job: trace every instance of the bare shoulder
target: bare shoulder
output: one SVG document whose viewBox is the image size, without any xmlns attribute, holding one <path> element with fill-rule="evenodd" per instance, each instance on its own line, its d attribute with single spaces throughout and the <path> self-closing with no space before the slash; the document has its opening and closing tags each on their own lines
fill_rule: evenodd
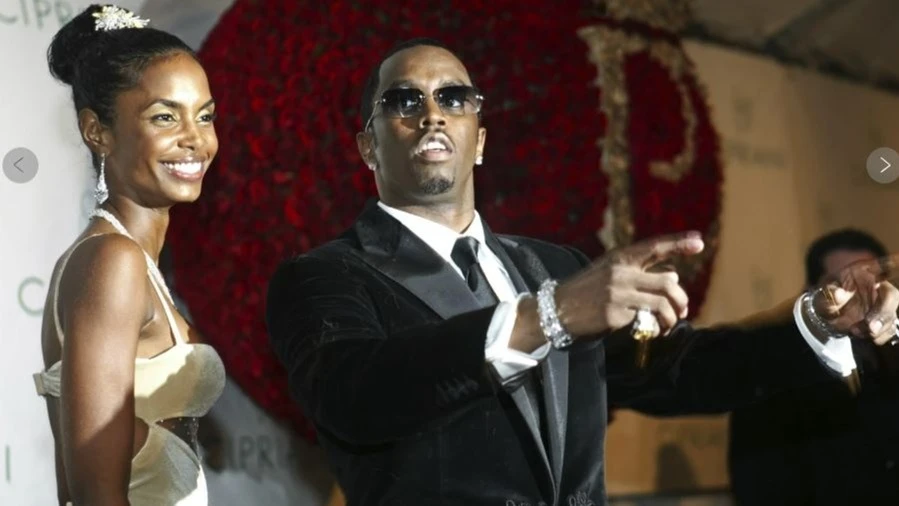
<svg viewBox="0 0 899 506">
<path fill-rule="evenodd" d="M 147 265 L 143 251 L 134 241 L 120 234 L 103 234 L 86 239 L 73 250 L 60 279 L 59 295 L 62 301 L 70 301 L 72 306 L 99 304 L 108 309 L 128 309 L 138 306 L 143 310 L 147 301 L 146 297 L 148 282 L 146 273 Z"/>
</svg>

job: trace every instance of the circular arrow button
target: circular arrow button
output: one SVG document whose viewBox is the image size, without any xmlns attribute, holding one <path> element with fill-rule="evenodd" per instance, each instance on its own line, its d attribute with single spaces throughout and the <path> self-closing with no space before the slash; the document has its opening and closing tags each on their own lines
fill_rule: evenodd
<svg viewBox="0 0 899 506">
<path fill-rule="evenodd" d="M 867 159 L 866 166 L 869 176 L 876 182 L 883 184 L 888 184 L 893 182 L 899 178 L 899 153 L 892 149 L 886 147 L 882 147 L 871 152 Z"/>
<path fill-rule="evenodd" d="M 8 179 L 15 183 L 26 183 L 32 180 L 36 176 L 38 169 L 38 161 L 36 155 L 31 151 L 26 148 L 19 147 L 9 151 L 4 157 L 2 161 L 2 168 L 3 172 Z"/>
</svg>

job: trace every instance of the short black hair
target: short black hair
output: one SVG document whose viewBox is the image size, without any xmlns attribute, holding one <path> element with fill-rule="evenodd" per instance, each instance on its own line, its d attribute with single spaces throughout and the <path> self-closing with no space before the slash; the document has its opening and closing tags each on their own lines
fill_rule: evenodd
<svg viewBox="0 0 899 506">
<path fill-rule="evenodd" d="M 408 49 L 421 46 L 427 46 L 440 48 L 449 52 L 458 59 L 461 60 L 455 52 L 439 40 L 431 38 L 414 38 L 399 43 L 387 52 L 380 60 L 370 73 L 363 88 L 360 111 L 361 123 L 363 127 L 368 121 L 373 113 L 374 107 L 374 96 L 380 84 L 379 77 L 380 69 L 384 62 L 396 53 Z"/>
<path fill-rule="evenodd" d="M 825 257 L 835 251 L 843 250 L 863 252 L 869 252 L 876 257 L 883 257 L 887 255 L 887 250 L 883 244 L 870 234 L 857 229 L 847 228 L 829 233 L 815 240 L 809 248 L 806 257 L 806 282 L 808 286 L 817 285 L 825 271 L 824 262 Z"/>
<path fill-rule="evenodd" d="M 134 87 L 139 81 L 144 70 L 156 59 L 179 53 L 185 53 L 197 59 L 194 51 L 178 37 L 163 31 L 149 27 L 139 28 L 123 28 L 108 30 L 97 30 L 95 14 L 100 13 L 104 6 L 93 4 L 65 24 L 55 35 L 48 49 L 47 55 L 49 70 L 55 78 L 71 87 L 76 114 L 83 109 L 89 109 L 95 112 L 103 125 L 112 125 L 115 119 L 114 108 L 115 100 L 118 94 Z M 94 154 L 94 167 L 98 168 L 98 160 Z"/>
</svg>

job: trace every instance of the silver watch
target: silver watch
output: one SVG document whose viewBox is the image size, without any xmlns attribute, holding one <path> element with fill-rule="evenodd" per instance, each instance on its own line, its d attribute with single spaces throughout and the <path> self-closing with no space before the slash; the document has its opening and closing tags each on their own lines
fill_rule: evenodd
<svg viewBox="0 0 899 506">
<path fill-rule="evenodd" d="M 548 342 L 556 349 L 564 349 L 570 346 L 573 342 L 573 337 L 564 327 L 559 318 L 555 298 L 555 290 L 558 284 L 554 279 L 548 279 L 541 284 L 537 293 L 538 313 L 540 326 L 543 333 Z"/>
<path fill-rule="evenodd" d="M 837 337 L 846 335 L 837 331 L 816 312 L 814 305 L 814 300 L 816 292 L 825 290 L 820 288 L 816 290 L 807 292 L 802 295 L 802 308 L 811 325 L 818 334 L 830 337 Z"/>
</svg>

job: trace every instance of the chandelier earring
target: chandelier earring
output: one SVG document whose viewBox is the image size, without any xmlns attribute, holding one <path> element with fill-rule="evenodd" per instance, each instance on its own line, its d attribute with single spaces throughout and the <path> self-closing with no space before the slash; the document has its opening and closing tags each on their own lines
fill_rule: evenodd
<svg viewBox="0 0 899 506">
<path fill-rule="evenodd" d="M 99 204 L 103 204 L 108 198 L 108 189 L 106 184 L 105 171 L 106 154 L 101 152 L 100 161 L 99 173 L 94 193 L 95 198 Z"/>
</svg>

